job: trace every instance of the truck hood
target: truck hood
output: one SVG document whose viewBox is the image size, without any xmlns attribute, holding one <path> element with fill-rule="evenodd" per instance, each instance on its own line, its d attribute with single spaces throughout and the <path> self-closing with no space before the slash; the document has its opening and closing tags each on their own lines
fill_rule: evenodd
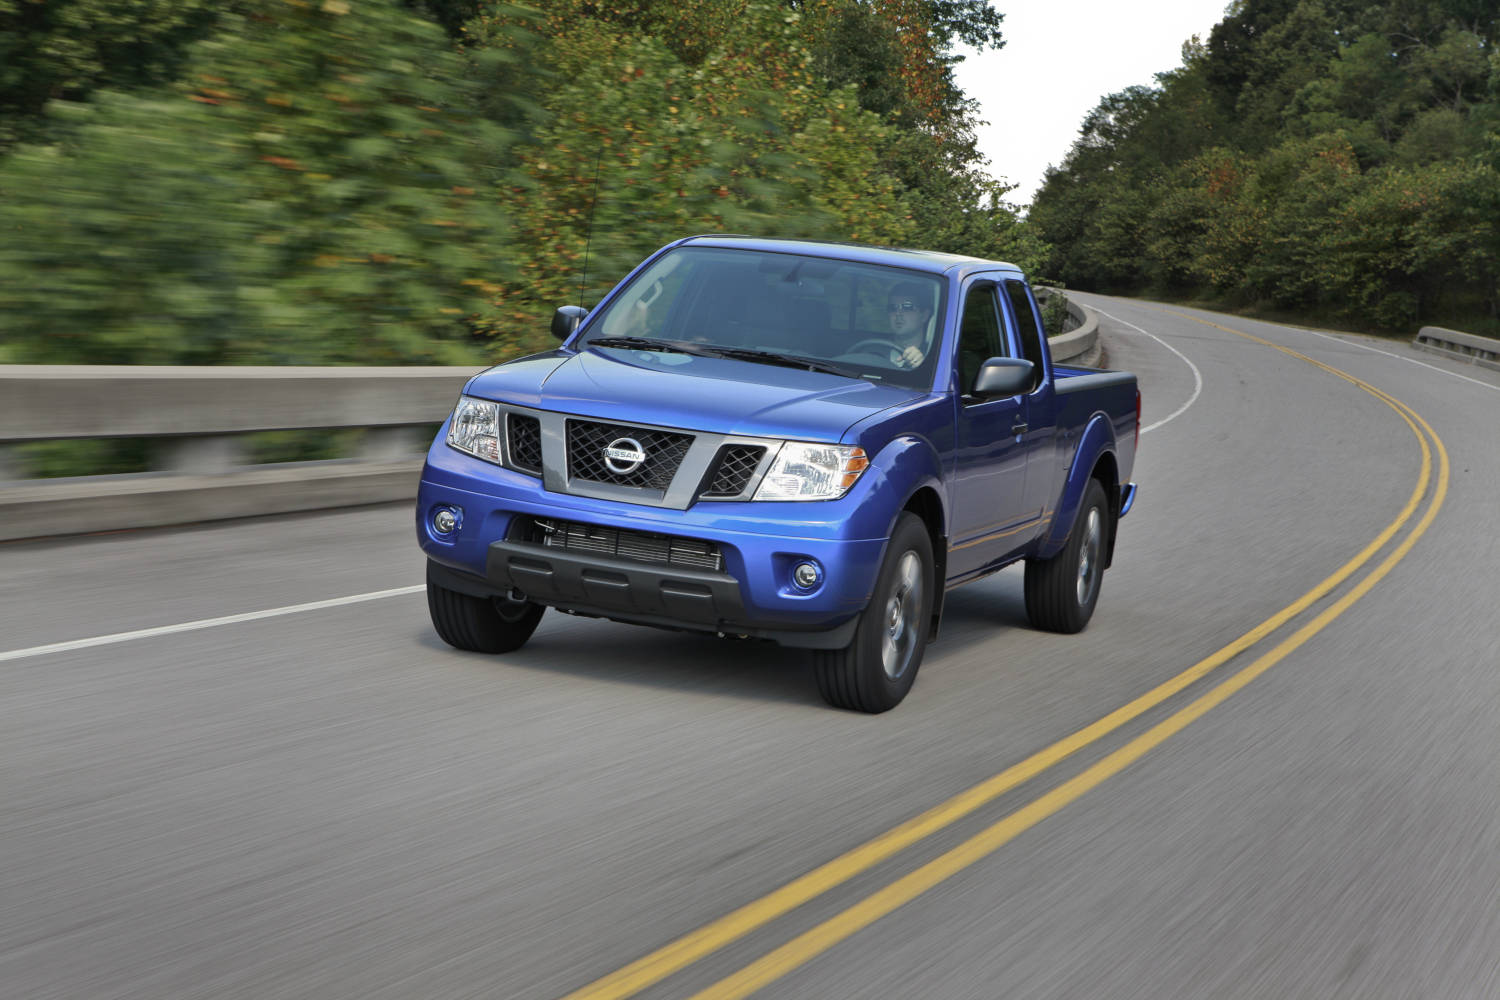
<svg viewBox="0 0 1500 1000">
<path fill-rule="evenodd" d="M 922 394 L 909 389 L 790 368 L 727 359 L 610 348 L 592 348 L 578 354 L 563 352 L 527 357 L 488 370 L 473 378 L 465 392 L 487 399 L 601 419 L 635 422 L 726 434 L 836 441 L 854 424 L 882 410 L 919 398 Z"/>
</svg>

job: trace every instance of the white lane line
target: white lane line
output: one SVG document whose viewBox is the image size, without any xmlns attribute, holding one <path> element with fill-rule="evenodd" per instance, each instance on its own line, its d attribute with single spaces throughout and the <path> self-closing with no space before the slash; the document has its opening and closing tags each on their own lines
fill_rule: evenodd
<svg viewBox="0 0 1500 1000">
<path fill-rule="evenodd" d="M 425 584 L 386 590 L 308 603 L 132 631 L 0 652 L 0 662 L 99 646 L 293 614 L 320 610 L 415 593 L 425 590 Z"/>
<path fill-rule="evenodd" d="M 1140 433 L 1145 434 L 1164 425 L 1182 414 L 1195 402 L 1201 393 L 1203 385 L 1201 373 L 1197 366 L 1181 352 L 1160 337 L 1091 305 L 1093 309 L 1101 315 L 1130 328 L 1156 341 L 1183 360 L 1192 371 L 1195 381 L 1194 390 L 1186 402 L 1170 415 L 1145 427 L 1141 428 Z"/>
<path fill-rule="evenodd" d="M 1369 346 L 1349 337 L 1330 334 L 1309 328 L 1286 324 L 1265 323 L 1269 326 L 1306 333 L 1344 345 L 1351 346 L 1421 367 L 1489 389 L 1500 392 L 1500 385 L 1467 376 L 1406 356 Z M 1234 320 L 1239 318 L 1224 314 L 1212 314 L 1226 320 Z M 1102 314 L 1103 311 L 1091 306 Z M 1265 322 L 1251 320 L 1250 322 Z"/>
<path fill-rule="evenodd" d="M 1500 391 L 1500 385 L 1477 379 L 1454 372 L 1408 357 L 1369 346 L 1358 341 L 1324 333 L 1306 328 L 1296 327 L 1287 327 L 1345 345 L 1352 346 L 1422 367 L 1496 391 Z"/>
</svg>

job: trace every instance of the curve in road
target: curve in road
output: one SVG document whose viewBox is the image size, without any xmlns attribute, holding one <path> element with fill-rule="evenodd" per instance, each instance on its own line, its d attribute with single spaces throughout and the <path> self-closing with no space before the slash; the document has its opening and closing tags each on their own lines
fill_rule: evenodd
<svg viewBox="0 0 1500 1000">
<path fill-rule="evenodd" d="M 453 653 L 430 636 L 408 509 L 396 507 L 0 547 L 0 643 L 17 652 L 0 671 L 0 978 L 15 996 L 427 998 L 560 996 L 703 929 L 868 846 L 925 829 L 903 847 L 647 987 L 642 996 L 680 996 L 757 982 L 764 997 L 977 996 L 1077 997 L 1482 996 L 1500 994 L 1500 794 L 1492 764 L 1500 755 L 1500 626 L 1493 615 L 1500 537 L 1487 529 L 1500 488 L 1492 431 L 1496 380 L 1457 363 L 1412 361 L 1381 343 L 1090 296 L 1105 307 L 1112 362 L 1141 373 L 1150 438 L 1137 466 L 1144 495 L 1126 524 L 1098 616 L 1083 635 L 1056 638 L 1026 628 L 1018 575 L 1008 572 L 950 594 L 944 634 L 901 710 L 873 721 L 823 709 L 801 665 L 765 645 L 719 642 L 550 615 L 526 650 L 501 660 Z M 880 909 L 874 897 L 900 907 L 802 963 L 752 966 L 819 927 L 842 932 Z M 1422 414 L 1445 441 L 1360 387 L 1219 327 L 1232 327 L 1346 372 Z M 1183 664 L 1202 665 L 1249 634 L 1258 638 L 1182 686 Z M 1167 685 L 1173 693 L 1102 733 L 1093 729 Z M 962 815 L 956 805 L 980 790 L 1000 792 Z M 1293 604 L 1300 610 L 1262 635 L 1257 628 Z M 911 895 L 960 859 L 968 866 Z M 1328 587 L 1329 567 L 1360 563 Z"/>
<path fill-rule="evenodd" d="M 669 944 L 613 974 L 568 995 L 564 1000 L 621 1000 L 630 997 L 962 818 L 1162 703 L 1268 637 L 1328 595 L 1374 557 L 1414 515 L 1431 482 L 1431 440 L 1439 455 L 1438 482 L 1425 513 L 1407 537 L 1373 570 L 1331 606 L 1259 658 L 1088 769 L 957 846 L 694 996 L 690 1000 L 735 1000 L 752 994 L 982 859 L 1124 769 L 1284 659 L 1347 610 L 1392 570 L 1430 526 L 1448 493 L 1449 461 L 1444 445 L 1426 421 L 1401 402 L 1353 375 L 1250 334 L 1188 315 L 1193 320 L 1275 349 L 1348 381 L 1384 402 L 1406 422 L 1422 450 L 1421 474 L 1405 507 L 1362 551 L 1310 591 L 1228 645 L 1158 687 L 1067 738 L 885 834 L 707 926 Z M 1187 363 L 1195 376 L 1194 394 L 1172 414 L 1150 426 L 1160 427 L 1184 413 L 1202 392 L 1201 372 L 1182 353 L 1138 326 L 1116 320 L 1162 344 Z"/>
</svg>

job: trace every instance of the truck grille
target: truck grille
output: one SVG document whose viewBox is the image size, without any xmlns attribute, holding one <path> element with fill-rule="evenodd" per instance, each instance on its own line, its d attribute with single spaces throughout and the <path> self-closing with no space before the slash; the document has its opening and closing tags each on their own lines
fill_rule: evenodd
<svg viewBox="0 0 1500 1000">
<path fill-rule="evenodd" d="M 746 489 L 766 450 L 764 446 L 740 445 L 727 445 L 720 451 L 710 483 L 701 495 L 706 498 L 739 496 Z"/>
<path fill-rule="evenodd" d="M 507 424 L 509 455 L 511 463 L 517 470 L 540 476 L 542 472 L 542 457 L 540 421 L 535 417 L 512 413 L 506 415 Z"/>
<path fill-rule="evenodd" d="M 567 423 L 567 444 L 569 475 L 575 479 L 665 491 L 670 487 L 673 477 L 692 443 L 692 435 L 635 427 L 570 419 Z M 611 468 L 606 462 L 605 449 L 624 439 L 628 439 L 638 444 L 647 457 L 639 465 L 622 472 Z"/>
<path fill-rule="evenodd" d="M 511 540 L 532 542 L 546 547 L 577 552 L 586 552 L 658 565 L 717 571 L 723 571 L 723 558 L 718 546 L 712 543 L 693 539 L 616 529 L 546 518 L 518 517 L 510 533 Z"/>
</svg>

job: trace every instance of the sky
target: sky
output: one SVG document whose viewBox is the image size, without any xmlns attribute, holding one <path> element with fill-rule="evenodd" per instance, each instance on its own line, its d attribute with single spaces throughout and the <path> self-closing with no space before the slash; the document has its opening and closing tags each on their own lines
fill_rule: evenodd
<svg viewBox="0 0 1500 1000">
<path fill-rule="evenodd" d="M 1143 4 L 1104 0 L 992 0 L 1005 17 L 1001 26 L 1005 47 L 980 53 L 961 48 L 966 60 L 955 68 L 960 89 L 980 103 L 980 118 L 990 123 L 978 129 L 979 151 L 989 159 L 988 173 L 1018 186 L 1005 199 L 1022 207 L 1029 203 L 1049 164 L 1059 166 L 1076 137 L 1082 120 L 1103 96 L 1137 84 L 1152 85 L 1154 75 L 1181 65 L 1181 44 L 1196 33 L 1206 42 L 1210 30 L 1223 16 L 1228 0 L 1156 0 Z"/>
</svg>

